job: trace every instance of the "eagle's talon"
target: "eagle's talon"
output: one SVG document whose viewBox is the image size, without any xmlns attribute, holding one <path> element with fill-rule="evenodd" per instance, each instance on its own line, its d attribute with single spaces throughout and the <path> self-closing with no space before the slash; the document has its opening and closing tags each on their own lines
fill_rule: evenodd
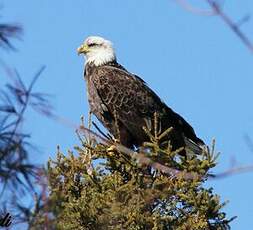
<svg viewBox="0 0 253 230">
<path fill-rule="evenodd" d="M 111 146 L 107 148 L 107 152 L 113 152 L 117 151 L 117 149 L 115 145 L 111 145 Z"/>
<path fill-rule="evenodd" d="M 113 141 L 116 143 L 120 143 L 120 140 L 116 138 L 113 138 Z"/>
<path fill-rule="evenodd" d="M 117 152 L 117 148 L 116 145 L 114 145 L 117 144 L 121 143 L 120 142 L 120 140 L 116 138 L 113 138 L 112 142 L 113 140 L 114 143 L 116 143 L 111 145 L 111 146 L 106 149 L 106 150 L 109 155 L 113 155 L 113 153 Z"/>
<path fill-rule="evenodd" d="M 117 149 L 115 145 L 112 145 L 106 149 L 106 151 L 111 157 L 117 150 Z"/>
</svg>

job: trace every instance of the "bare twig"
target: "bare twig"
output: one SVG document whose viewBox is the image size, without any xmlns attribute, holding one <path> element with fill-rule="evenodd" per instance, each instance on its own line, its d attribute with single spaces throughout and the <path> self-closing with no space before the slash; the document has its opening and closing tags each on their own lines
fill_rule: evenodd
<svg viewBox="0 0 253 230">
<path fill-rule="evenodd" d="M 1 114 L 0 119 L 0 172 L 1 188 L 2 192 L 6 191 L 7 186 L 12 189 L 23 191 L 23 193 L 34 188 L 32 181 L 34 177 L 34 171 L 37 167 L 36 165 L 28 163 L 28 148 L 33 146 L 25 140 L 30 136 L 21 131 L 19 128 L 23 122 L 25 112 L 29 106 L 34 109 L 38 108 L 40 110 L 46 106 L 47 110 L 50 106 L 42 93 L 32 92 L 35 84 L 45 67 L 43 66 L 34 77 L 28 88 L 23 83 L 17 71 L 16 74 L 16 78 L 13 78 L 11 83 L 7 83 L 6 90 L 0 90 L 0 110 Z M 0 192 L 0 199 L 2 194 Z"/>
<path fill-rule="evenodd" d="M 253 165 L 248 165 L 246 166 L 234 167 L 227 170 L 223 172 L 216 174 L 210 175 L 210 178 L 216 179 L 220 179 L 230 176 L 239 174 L 249 172 L 253 172 Z"/>
<path fill-rule="evenodd" d="M 0 47 L 7 49 L 16 50 L 10 41 L 11 38 L 19 38 L 23 31 L 22 27 L 20 25 L 10 24 L 5 24 L 1 23 L 0 26 Z"/>
<path fill-rule="evenodd" d="M 201 15 L 208 16 L 219 16 L 225 23 L 239 38 L 246 47 L 253 53 L 253 44 L 249 37 L 243 33 L 240 27 L 242 24 L 249 20 L 249 16 L 243 17 L 243 19 L 236 23 L 226 14 L 224 12 L 221 8 L 221 7 L 217 2 L 216 0 L 205 0 L 207 3 L 211 8 L 211 10 L 205 10 L 194 7 L 186 0 L 175 0 L 181 7 L 190 12 Z"/>
<path fill-rule="evenodd" d="M 252 52 L 253 52 L 253 45 L 249 38 L 240 30 L 239 25 L 234 22 L 233 21 L 233 20 L 228 17 L 221 9 L 219 5 L 213 0 L 206 0 L 206 1 L 216 13 L 227 25 L 241 40 L 246 47 Z"/>
<path fill-rule="evenodd" d="M 43 71 L 44 71 L 45 67 L 46 66 L 42 66 L 34 77 L 28 88 L 28 89 L 25 93 L 25 100 L 23 104 L 22 108 L 20 112 L 17 120 L 12 132 L 11 137 L 9 142 L 11 143 L 16 133 L 17 129 L 21 122 L 23 118 L 24 113 L 26 110 L 30 99 L 30 95 L 34 85 Z"/>
</svg>

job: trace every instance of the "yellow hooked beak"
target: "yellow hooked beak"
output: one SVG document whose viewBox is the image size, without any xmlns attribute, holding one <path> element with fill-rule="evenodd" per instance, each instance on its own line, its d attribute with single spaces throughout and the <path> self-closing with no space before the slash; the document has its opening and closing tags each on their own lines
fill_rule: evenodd
<svg viewBox="0 0 253 230">
<path fill-rule="evenodd" d="M 89 46 L 88 48 L 87 44 L 84 44 L 80 46 L 77 50 L 78 55 L 79 55 L 83 53 L 85 54 L 86 53 L 89 51 Z"/>
</svg>

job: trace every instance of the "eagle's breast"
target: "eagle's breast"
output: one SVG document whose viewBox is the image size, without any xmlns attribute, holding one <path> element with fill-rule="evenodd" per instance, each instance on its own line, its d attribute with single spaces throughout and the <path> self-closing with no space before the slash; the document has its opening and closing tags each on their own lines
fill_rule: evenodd
<svg viewBox="0 0 253 230">
<path fill-rule="evenodd" d="M 93 81 L 95 69 L 96 67 L 92 65 L 88 65 L 88 63 L 85 68 L 85 72 L 84 74 L 86 82 L 87 92 L 88 100 L 90 107 L 91 112 L 95 114 L 97 116 L 101 116 L 101 112 L 104 110 L 106 110 L 106 106 L 104 105 L 103 104 L 100 97 L 99 96 L 96 88 Z"/>
</svg>

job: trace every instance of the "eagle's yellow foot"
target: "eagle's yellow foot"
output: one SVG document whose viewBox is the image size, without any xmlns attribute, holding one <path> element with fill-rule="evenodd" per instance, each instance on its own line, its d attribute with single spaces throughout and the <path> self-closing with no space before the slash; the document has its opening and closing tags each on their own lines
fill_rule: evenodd
<svg viewBox="0 0 253 230">
<path fill-rule="evenodd" d="M 115 145 L 111 145 L 111 146 L 107 148 L 107 152 L 115 152 L 117 149 Z"/>
<path fill-rule="evenodd" d="M 116 151 L 117 153 L 117 149 L 116 145 L 112 144 L 114 145 L 111 145 L 111 146 L 106 149 L 108 150 L 106 150 L 108 154 L 112 156 Z M 118 139 L 114 139 L 115 144 L 116 143 L 119 143 L 119 140 Z"/>
</svg>

